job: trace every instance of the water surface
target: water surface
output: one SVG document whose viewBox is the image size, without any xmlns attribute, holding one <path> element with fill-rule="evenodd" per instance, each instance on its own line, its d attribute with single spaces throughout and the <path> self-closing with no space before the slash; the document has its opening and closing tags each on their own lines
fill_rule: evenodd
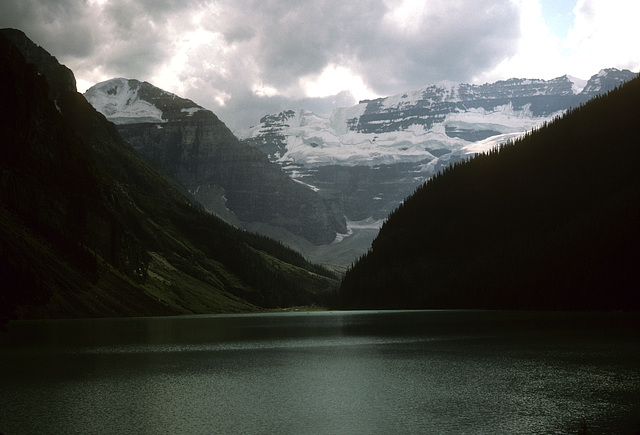
<svg viewBox="0 0 640 435">
<path fill-rule="evenodd" d="M 120 319 L 71 320 L 19 322 L 9 324 L 9 332 L 0 335 L 0 433 L 363 433 L 577 433 L 585 424 L 592 433 L 632 433 L 640 428 L 640 329 L 637 315 L 621 313 L 547 313 L 460 311 L 364 312 L 314 312 Z"/>
</svg>

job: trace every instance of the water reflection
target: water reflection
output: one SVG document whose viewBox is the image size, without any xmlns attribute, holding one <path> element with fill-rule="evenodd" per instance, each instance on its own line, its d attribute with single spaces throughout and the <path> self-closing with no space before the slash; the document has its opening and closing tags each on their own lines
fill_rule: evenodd
<svg viewBox="0 0 640 435">
<path fill-rule="evenodd" d="M 0 433 L 133 432 L 264 433 L 353 433 L 432 432 L 514 433 L 576 432 L 584 418 L 594 433 L 622 433 L 640 428 L 640 350 L 638 316 L 624 314 L 496 313 L 472 312 L 401 312 L 291 313 L 233 316 L 198 316 L 169 318 L 28 322 L 14 323 L 1 344 Z"/>
</svg>

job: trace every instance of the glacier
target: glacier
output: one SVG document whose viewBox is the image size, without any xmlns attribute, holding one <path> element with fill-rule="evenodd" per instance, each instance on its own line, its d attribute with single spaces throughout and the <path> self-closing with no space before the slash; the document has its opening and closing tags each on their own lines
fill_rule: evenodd
<svg viewBox="0 0 640 435">
<path fill-rule="evenodd" d="M 162 123 L 166 121 L 162 118 L 162 111 L 157 107 L 151 103 L 140 98 L 138 94 L 139 88 L 138 83 L 122 78 L 115 78 L 102 83 L 100 87 L 91 87 L 84 95 L 88 102 L 104 115 L 107 119 L 116 124 L 136 123 L 141 122 Z"/>
<path fill-rule="evenodd" d="M 328 249 L 298 247 L 309 259 L 335 263 L 338 257 L 347 264 L 366 251 L 385 218 L 419 185 L 450 164 L 490 150 L 548 122 L 599 94 L 608 91 L 637 75 L 630 70 L 602 69 L 588 80 L 565 75 L 551 80 L 514 78 L 481 85 L 442 81 L 414 90 L 371 100 L 364 100 L 353 106 L 336 108 L 330 114 L 317 114 L 307 110 L 289 110 L 264 116 L 255 126 L 233 132 L 238 138 L 259 149 L 282 168 L 291 178 L 312 188 L 330 201 L 335 201 L 344 210 L 348 231 L 338 235 Z"/>
<path fill-rule="evenodd" d="M 296 171 L 288 171 L 293 178 L 301 178 L 301 165 L 308 169 L 325 165 L 368 166 L 424 162 L 440 158 L 444 155 L 465 155 L 486 151 L 506 140 L 512 139 L 549 121 L 598 94 L 634 76 L 630 71 L 606 69 L 586 80 L 566 75 L 552 80 L 530 79 L 511 79 L 483 85 L 463 84 L 450 81 L 442 81 L 420 89 L 374 100 L 365 100 L 354 106 L 334 109 L 330 114 L 316 114 L 307 110 L 287 111 L 263 117 L 257 125 L 233 132 L 237 137 L 265 151 L 271 160 Z M 601 81 L 609 81 L 604 89 Z"/>
</svg>

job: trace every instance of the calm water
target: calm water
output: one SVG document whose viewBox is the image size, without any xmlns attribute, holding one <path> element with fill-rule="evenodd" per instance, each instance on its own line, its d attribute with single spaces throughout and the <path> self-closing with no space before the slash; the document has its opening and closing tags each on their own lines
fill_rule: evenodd
<svg viewBox="0 0 640 435">
<path fill-rule="evenodd" d="M 640 428 L 640 331 L 638 315 L 449 311 L 418 312 L 318 312 L 123 319 L 21 322 L 9 324 L 9 332 L 0 334 L 0 433 L 262 433 L 266 434 L 341 433 L 373 434 L 404 433 L 577 433 L 584 423 L 592 433 L 633 433 Z"/>
</svg>

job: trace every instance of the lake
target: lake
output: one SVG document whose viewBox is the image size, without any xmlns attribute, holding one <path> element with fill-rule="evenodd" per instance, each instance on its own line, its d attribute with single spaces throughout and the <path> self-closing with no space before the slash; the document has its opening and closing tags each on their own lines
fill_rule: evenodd
<svg viewBox="0 0 640 435">
<path fill-rule="evenodd" d="M 640 315 L 627 313 L 557 313 L 492 311 L 352 311 L 348 312 L 304 312 L 113 319 L 26 321 L 9 323 L 7 332 L 0 333 L 0 433 L 201 433 L 300 434 L 483 433 L 577 433 L 585 427 L 592 433 L 632 433 L 640 429 Z"/>
</svg>

